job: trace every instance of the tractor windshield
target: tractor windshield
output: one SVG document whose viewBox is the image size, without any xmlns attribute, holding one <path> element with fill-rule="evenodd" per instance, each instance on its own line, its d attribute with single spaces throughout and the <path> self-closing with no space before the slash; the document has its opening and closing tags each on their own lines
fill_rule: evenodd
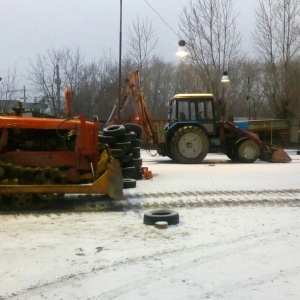
<svg viewBox="0 0 300 300">
<path fill-rule="evenodd" d="M 213 107 L 213 103 L 211 99 L 201 98 L 195 98 L 187 99 L 189 98 L 185 99 L 177 99 L 176 103 L 177 107 L 176 112 L 177 112 L 176 117 L 179 122 L 192 121 L 210 120 L 214 119 Z"/>
</svg>

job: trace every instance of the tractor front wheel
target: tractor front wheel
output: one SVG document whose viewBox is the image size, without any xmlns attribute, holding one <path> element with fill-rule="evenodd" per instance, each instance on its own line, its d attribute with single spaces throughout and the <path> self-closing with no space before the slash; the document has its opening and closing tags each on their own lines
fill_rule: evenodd
<svg viewBox="0 0 300 300">
<path fill-rule="evenodd" d="M 208 152 L 209 148 L 209 141 L 207 135 L 200 128 L 192 126 L 186 126 L 181 128 L 173 134 L 171 141 L 170 149 L 171 153 L 171 156 L 176 162 L 186 164 L 193 164 L 200 163 L 206 156 Z"/>
<path fill-rule="evenodd" d="M 226 149 L 226 154 L 228 158 L 235 162 L 239 160 L 238 159 L 236 152 L 236 149 L 234 147 L 230 147 Z"/>
<path fill-rule="evenodd" d="M 260 150 L 258 145 L 255 141 L 251 140 L 245 140 L 238 145 L 237 151 L 237 155 L 238 161 L 245 163 L 252 163 L 256 161 L 260 155 Z"/>
</svg>

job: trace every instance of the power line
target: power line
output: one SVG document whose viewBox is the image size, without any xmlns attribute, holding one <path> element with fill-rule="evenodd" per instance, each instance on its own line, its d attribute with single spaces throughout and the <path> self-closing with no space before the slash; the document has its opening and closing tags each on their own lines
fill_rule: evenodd
<svg viewBox="0 0 300 300">
<path fill-rule="evenodd" d="M 168 26 L 173 33 L 179 38 L 180 38 L 179 36 L 173 29 L 162 17 L 150 4 L 147 0 L 144 0 L 149 7 L 150 7 L 152 11 L 156 13 L 163 23 Z"/>
</svg>

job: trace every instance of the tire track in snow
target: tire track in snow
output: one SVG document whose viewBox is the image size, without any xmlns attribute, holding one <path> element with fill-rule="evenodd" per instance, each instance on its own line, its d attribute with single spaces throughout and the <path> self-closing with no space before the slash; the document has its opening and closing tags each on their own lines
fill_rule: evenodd
<svg viewBox="0 0 300 300">
<path fill-rule="evenodd" d="M 183 248 L 169 252 L 154 255 L 159 258 L 158 262 L 163 260 L 165 256 L 173 256 L 166 258 L 175 262 L 175 264 L 168 268 L 164 268 L 163 264 L 158 264 L 157 268 L 150 266 L 143 277 L 118 287 L 117 289 L 97 295 L 103 299 L 110 299 L 124 295 L 132 291 L 137 289 L 137 285 L 141 289 L 150 284 L 156 281 L 160 281 L 166 279 L 175 274 L 180 274 L 180 272 L 195 267 L 195 263 L 198 266 L 234 255 L 244 251 L 252 250 L 268 244 L 277 242 L 277 240 L 285 237 L 287 233 L 278 234 L 277 230 L 272 231 L 267 231 L 259 234 L 253 234 L 240 237 L 235 239 L 218 242 L 197 245 L 189 248 Z M 298 266 L 292 269 L 287 269 L 275 274 L 268 274 L 262 277 L 252 279 L 250 283 L 239 282 L 231 288 L 227 288 L 224 293 L 229 292 L 238 288 L 243 288 L 248 285 L 252 287 L 251 283 L 255 286 L 260 285 L 283 276 L 291 276 L 298 273 L 300 266 Z M 213 292 L 205 292 L 201 297 L 199 294 L 199 299 L 205 299 L 218 294 Z M 300 227 L 289 227 L 285 230 L 298 232 Z M 204 249 L 213 252 L 212 254 L 202 255 L 200 250 Z M 106 276 L 113 276 L 113 271 L 112 274 Z M 174 255 L 177 258 L 174 260 Z M 187 257 L 186 261 L 183 260 Z M 195 259 L 195 253 L 197 256 Z"/>
<path fill-rule="evenodd" d="M 171 208 L 186 207 L 202 207 L 225 206 L 239 206 L 243 205 L 264 206 L 296 206 L 300 205 L 300 189 L 285 189 L 283 190 L 263 190 L 255 191 L 251 190 L 241 191 L 191 191 L 168 193 L 154 193 L 132 194 L 126 195 L 126 202 L 123 202 L 124 207 L 138 207 L 147 209 L 150 208 L 167 207 Z"/>
<path fill-rule="evenodd" d="M 281 190 L 265 190 L 217 191 L 189 191 L 161 193 L 134 193 L 130 194 L 125 192 L 125 200 L 113 201 L 105 196 L 81 196 L 77 198 L 71 197 L 66 202 L 45 210 L 39 208 L 25 211 L 21 213 L 37 213 L 42 212 L 51 213 L 63 213 L 67 211 L 85 212 L 88 211 L 103 211 L 134 210 L 158 208 L 164 207 L 173 208 L 192 207 L 190 208 L 203 207 L 232 206 L 300 206 L 300 189 L 283 189 Z M 13 211 L 5 209 L 2 213 L 15 213 Z M 17 214 L 21 211 L 15 211 Z"/>
<path fill-rule="evenodd" d="M 258 248 L 271 243 L 275 243 L 277 240 L 285 237 L 287 231 L 290 233 L 295 232 L 299 232 L 300 226 L 281 228 L 279 233 L 277 229 L 247 235 L 215 242 L 199 244 L 189 247 L 184 246 L 175 249 L 158 251 L 147 256 L 145 255 L 120 261 L 104 266 L 94 268 L 88 272 L 79 272 L 65 275 L 51 282 L 42 283 L 29 287 L 25 290 L 19 291 L 5 297 L 0 295 L 0 299 L 19 299 L 19 297 L 32 297 L 40 294 L 45 299 L 58 299 L 53 296 L 57 296 L 61 286 L 65 286 L 74 282 L 83 281 L 96 276 L 102 271 L 104 278 L 115 278 L 114 273 L 119 271 L 119 269 L 126 269 L 123 280 L 124 284 L 120 285 L 109 291 L 97 294 L 97 298 L 89 297 L 89 299 L 110 299 L 124 295 L 140 287 L 140 289 L 153 282 L 165 279 L 177 272 L 183 271 L 193 267 L 196 263 L 201 265 L 209 262 L 218 260 L 247 250 Z M 127 275 L 131 273 L 130 268 L 135 269 L 138 264 L 143 264 L 144 275 L 140 274 L 139 279 L 130 280 Z M 260 279 L 252 279 L 253 285 L 260 285 L 267 281 Z M 163 261 L 168 260 L 174 262 L 170 267 L 164 267 Z M 292 270 L 286 270 L 281 275 L 295 274 Z M 246 285 L 239 283 L 241 289 Z M 202 254 L 203 250 L 207 252 Z"/>
<path fill-rule="evenodd" d="M 233 284 L 226 285 L 225 287 L 217 291 L 213 290 L 205 292 L 205 295 L 198 299 L 205 299 L 218 297 L 219 298 L 225 298 L 230 297 L 231 293 L 235 291 L 240 290 L 251 287 L 252 289 L 256 289 L 261 286 L 267 283 L 274 282 L 283 278 L 287 279 L 288 278 L 300 274 L 300 266 L 296 266 L 289 269 L 284 269 L 271 273 L 264 274 L 256 277 L 257 278 L 251 278 L 246 280 L 242 280 Z M 249 299 L 253 299 L 253 297 L 249 297 Z M 226 294 L 230 294 L 228 295 L 226 297 Z"/>
</svg>

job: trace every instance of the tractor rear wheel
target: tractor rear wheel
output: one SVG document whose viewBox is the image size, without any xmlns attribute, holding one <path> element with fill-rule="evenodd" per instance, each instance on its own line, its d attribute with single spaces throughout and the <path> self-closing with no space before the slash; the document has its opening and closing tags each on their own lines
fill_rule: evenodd
<svg viewBox="0 0 300 300">
<path fill-rule="evenodd" d="M 251 140 L 245 140 L 238 145 L 237 151 L 237 155 L 238 161 L 245 163 L 252 163 L 256 161 L 260 155 L 260 150 L 258 145 L 255 141 Z"/>
<path fill-rule="evenodd" d="M 171 156 L 177 163 L 192 164 L 200 163 L 206 156 L 208 152 L 209 148 L 209 141 L 207 136 L 200 128 L 191 126 L 186 126 L 181 128 L 173 134 L 171 141 L 170 149 L 171 153 Z"/>
</svg>

